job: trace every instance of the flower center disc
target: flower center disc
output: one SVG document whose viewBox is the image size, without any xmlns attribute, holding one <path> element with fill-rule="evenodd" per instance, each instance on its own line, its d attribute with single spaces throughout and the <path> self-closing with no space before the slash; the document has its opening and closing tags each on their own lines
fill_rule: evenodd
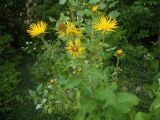
<svg viewBox="0 0 160 120">
<path fill-rule="evenodd" d="M 78 47 L 74 46 L 73 48 L 72 46 L 72 50 L 73 52 L 77 52 L 78 51 Z"/>
<path fill-rule="evenodd" d="M 66 30 L 66 25 L 61 23 L 60 25 L 59 23 L 59 30 L 64 31 Z"/>
</svg>

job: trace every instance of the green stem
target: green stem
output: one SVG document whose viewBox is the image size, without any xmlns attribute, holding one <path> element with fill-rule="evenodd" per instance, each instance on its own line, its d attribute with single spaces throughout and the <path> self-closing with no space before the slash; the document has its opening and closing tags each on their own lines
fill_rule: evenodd
<svg viewBox="0 0 160 120">
<path fill-rule="evenodd" d="M 41 38 L 44 44 L 46 44 L 46 43 L 43 36 L 41 36 Z"/>
<path fill-rule="evenodd" d="M 118 76 L 119 68 L 119 58 L 117 58 L 116 71 L 116 80 L 118 80 Z"/>
</svg>

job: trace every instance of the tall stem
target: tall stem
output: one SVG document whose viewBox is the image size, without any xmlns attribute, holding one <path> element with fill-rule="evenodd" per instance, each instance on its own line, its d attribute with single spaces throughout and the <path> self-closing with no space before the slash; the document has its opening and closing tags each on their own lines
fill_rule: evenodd
<svg viewBox="0 0 160 120">
<path fill-rule="evenodd" d="M 117 58 L 116 71 L 116 80 L 118 80 L 118 76 L 119 68 L 119 58 Z"/>
<path fill-rule="evenodd" d="M 41 38 L 44 44 L 46 43 L 43 36 L 41 36 Z"/>
</svg>

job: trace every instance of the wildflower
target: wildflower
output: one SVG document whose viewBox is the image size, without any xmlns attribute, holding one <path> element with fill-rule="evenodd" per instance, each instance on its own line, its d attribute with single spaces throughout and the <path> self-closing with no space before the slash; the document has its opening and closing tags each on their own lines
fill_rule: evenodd
<svg viewBox="0 0 160 120">
<path fill-rule="evenodd" d="M 74 23 L 70 22 L 65 23 L 67 24 L 66 34 L 68 35 L 77 36 L 81 36 L 81 31 L 77 28 L 76 28 Z"/>
<path fill-rule="evenodd" d="M 74 57 L 79 57 L 84 53 L 84 49 L 81 45 L 80 41 L 76 39 L 75 41 L 71 41 L 71 40 L 67 43 L 66 48 L 67 52 L 69 53 Z"/>
<path fill-rule="evenodd" d="M 111 18 L 112 17 L 107 17 L 107 18 L 103 16 L 102 16 L 95 22 L 97 23 L 94 23 L 93 27 L 98 31 L 102 31 L 104 33 L 112 31 L 114 31 L 114 29 L 118 28 L 117 23 L 117 21 L 116 20 Z"/>
<path fill-rule="evenodd" d="M 117 51 L 117 56 L 120 57 L 123 55 L 123 51 L 124 50 L 120 49 L 118 50 Z"/>
<path fill-rule="evenodd" d="M 45 32 L 47 28 L 47 23 L 42 21 L 38 21 L 37 23 L 33 23 L 30 25 L 28 30 L 27 31 L 30 35 L 31 37 L 35 37 L 45 33 Z"/>
<path fill-rule="evenodd" d="M 94 14 L 97 10 L 99 6 L 100 5 L 96 5 L 92 7 L 92 11 Z"/>
<path fill-rule="evenodd" d="M 66 23 L 59 23 L 56 27 L 57 32 L 59 36 L 60 37 L 64 37 L 66 32 L 66 28 L 67 29 Z"/>
</svg>

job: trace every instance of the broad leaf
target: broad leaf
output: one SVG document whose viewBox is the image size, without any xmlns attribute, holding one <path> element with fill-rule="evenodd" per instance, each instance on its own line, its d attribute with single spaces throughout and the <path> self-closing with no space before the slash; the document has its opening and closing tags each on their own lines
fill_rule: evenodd
<svg viewBox="0 0 160 120">
<path fill-rule="evenodd" d="M 135 120 L 150 120 L 149 117 L 150 116 L 146 113 L 142 112 L 138 112 L 135 117 Z"/>
<path fill-rule="evenodd" d="M 82 100 L 82 113 L 91 113 L 97 106 L 96 102 L 92 99 L 86 99 L 88 98 Z"/>
<path fill-rule="evenodd" d="M 117 94 L 117 105 L 116 109 L 121 112 L 124 113 L 128 113 L 131 109 L 133 106 L 137 105 L 139 100 L 138 99 L 135 95 L 132 94 L 127 92 L 122 92 L 124 93 L 121 92 Z"/>
</svg>

